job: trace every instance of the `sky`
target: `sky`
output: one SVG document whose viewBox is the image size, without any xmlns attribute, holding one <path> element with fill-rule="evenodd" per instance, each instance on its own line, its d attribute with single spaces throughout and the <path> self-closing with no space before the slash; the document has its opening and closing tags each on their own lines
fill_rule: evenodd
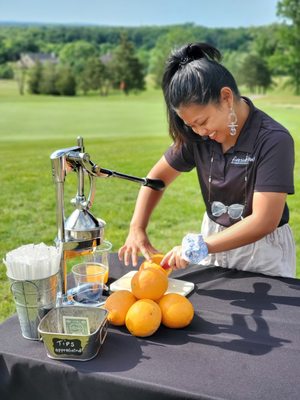
<svg viewBox="0 0 300 400">
<path fill-rule="evenodd" d="M 51 23 L 68 24 L 86 24 L 112 26 L 130 26 L 163 25 L 190 23 L 214 28 L 219 27 L 245 27 L 266 25 L 280 21 L 276 14 L 276 5 L 279 0 L 147 0 L 20 0 L 0 0 L 0 21 Z"/>
</svg>

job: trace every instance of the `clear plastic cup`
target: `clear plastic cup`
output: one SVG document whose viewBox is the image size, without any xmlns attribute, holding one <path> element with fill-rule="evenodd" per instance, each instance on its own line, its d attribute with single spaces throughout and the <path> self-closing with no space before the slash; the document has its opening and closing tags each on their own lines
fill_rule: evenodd
<svg viewBox="0 0 300 400">
<path fill-rule="evenodd" d="M 104 240 L 101 244 L 96 247 L 92 252 L 87 255 L 86 256 L 86 260 L 91 263 L 96 262 L 94 263 L 100 264 L 107 267 L 107 273 L 105 274 L 104 281 L 105 285 L 107 283 L 109 275 L 109 268 L 110 256 L 112 247 L 112 243 L 106 240 Z"/>
<path fill-rule="evenodd" d="M 104 280 L 108 274 L 108 268 L 106 265 L 94 262 L 82 262 L 84 263 L 77 264 L 72 267 L 72 272 L 75 282 L 75 286 L 72 290 L 73 301 L 85 305 L 95 305 L 99 304 L 103 302 L 103 292 L 106 288 Z"/>
</svg>

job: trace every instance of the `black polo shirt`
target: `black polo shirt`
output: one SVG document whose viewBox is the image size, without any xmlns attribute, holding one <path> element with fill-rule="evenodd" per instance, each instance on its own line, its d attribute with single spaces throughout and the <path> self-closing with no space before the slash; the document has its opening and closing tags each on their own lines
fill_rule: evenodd
<svg viewBox="0 0 300 400">
<path fill-rule="evenodd" d="M 242 217 L 252 214 L 252 201 L 254 191 L 261 192 L 281 192 L 289 194 L 294 194 L 293 170 L 294 166 L 294 145 L 293 138 L 285 128 L 269 116 L 255 107 L 248 98 L 244 98 L 251 110 L 234 147 L 223 153 L 221 144 L 208 138 L 204 139 L 195 134 L 190 132 L 186 141 L 179 150 L 175 151 L 173 145 L 165 152 L 165 157 L 168 163 L 175 169 L 182 172 L 187 172 L 196 167 L 200 186 L 208 215 L 211 219 L 220 224 L 227 227 L 239 221 L 230 218 L 227 212 L 218 217 L 214 217 L 211 212 L 211 203 L 216 200 L 227 206 L 238 203 L 246 206 L 245 207 Z M 279 226 L 289 222 L 289 211 L 286 203 Z M 211 181 L 209 184 L 209 176 L 211 176 Z"/>
</svg>

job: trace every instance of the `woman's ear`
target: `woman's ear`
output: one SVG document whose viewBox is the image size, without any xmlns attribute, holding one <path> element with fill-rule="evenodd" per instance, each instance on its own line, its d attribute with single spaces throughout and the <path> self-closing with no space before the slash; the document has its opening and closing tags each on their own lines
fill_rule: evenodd
<svg viewBox="0 0 300 400">
<path fill-rule="evenodd" d="M 220 92 L 220 99 L 222 104 L 227 103 L 228 107 L 230 108 L 233 106 L 234 98 L 232 90 L 228 87 L 223 87 Z"/>
</svg>

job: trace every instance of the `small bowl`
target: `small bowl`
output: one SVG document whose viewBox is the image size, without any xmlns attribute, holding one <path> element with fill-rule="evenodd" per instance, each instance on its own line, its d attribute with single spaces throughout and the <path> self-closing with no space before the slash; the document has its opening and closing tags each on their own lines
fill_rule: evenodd
<svg viewBox="0 0 300 400">
<path fill-rule="evenodd" d="M 49 358 L 61 360 L 67 360 L 86 361 L 95 357 L 98 353 L 106 337 L 108 324 L 107 317 L 108 311 L 101 308 L 77 306 L 66 306 L 64 307 L 56 307 L 49 311 L 43 318 L 38 326 L 38 332 L 44 343 Z M 64 317 L 68 317 L 78 319 L 83 318 L 87 319 L 90 331 L 88 334 L 81 334 L 65 333 L 64 328 Z"/>
</svg>

